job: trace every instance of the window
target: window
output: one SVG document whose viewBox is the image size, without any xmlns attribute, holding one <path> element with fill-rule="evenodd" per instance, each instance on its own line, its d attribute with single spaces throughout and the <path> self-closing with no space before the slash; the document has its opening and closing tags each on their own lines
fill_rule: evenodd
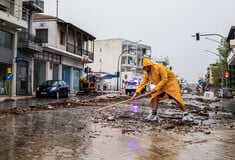
<svg viewBox="0 0 235 160">
<path fill-rule="evenodd" d="M 35 53 L 34 56 L 36 59 L 42 59 L 40 60 L 50 61 L 56 63 L 61 63 L 61 56 L 54 54 L 53 53 L 44 51 L 43 53 Z"/>
<path fill-rule="evenodd" d="M 42 43 L 48 43 L 48 29 L 36 29 L 36 37 L 37 37 L 42 40 Z"/>
<path fill-rule="evenodd" d="M 131 64 L 133 61 L 132 57 L 128 57 L 128 64 Z"/>
<path fill-rule="evenodd" d="M 0 47 L 10 49 L 12 49 L 12 41 L 13 35 L 7 32 L 0 31 Z"/>
<path fill-rule="evenodd" d="M 62 31 L 60 31 L 60 43 L 61 45 L 65 45 L 65 33 Z"/>
<path fill-rule="evenodd" d="M 146 48 L 143 48 L 142 50 L 143 54 L 146 54 Z"/>
</svg>

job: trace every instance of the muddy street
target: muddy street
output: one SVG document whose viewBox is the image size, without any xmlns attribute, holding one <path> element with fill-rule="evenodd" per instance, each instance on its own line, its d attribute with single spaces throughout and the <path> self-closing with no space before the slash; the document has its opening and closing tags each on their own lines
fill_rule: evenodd
<svg viewBox="0 0 235 160">
<path fill-rule="evenodd" d="M 10 110 L 10 102 L 7 110 L 1 108 L 0 121 L 0 160 L 13 160 L 17 159 L 32 160 L 48 160 L 52 159 L 61 160 L 78 160 L 107 160 L 111 159 L 116 160 L 125 159 L 132 160 L 188 160 L 201 159 L 205 160 L 220 159 L 233 160 L 235 157 L 234 153 L 235 149 L 235 118 L 233 110 L 230 109 L 231 105 L 227 105 L 222 101 L 218 101 L 214 103 L 204 102 L 197 101 L 191 97 L 184 97 L 190 113 L 194 116 L 194 122 L 184 124 L 181 120 L 181 113 L 174 102 L 169 100 L 160 103 L 159 114 L 162 120 L 160 123 L 154 122 L 150 122 L 145 119 L 151 110 L 148 105 L 149 99 L 144 98 L 110 108 L 101 112 L 96 110 L 102 107 L 127 99 L 129 97 L 92 97 L 82 101 L 75 98 L 64 100 L 54 100 L 46 101 L 37 99 L 12 102 L 18 104 Z M 233 104 L 233 99 L 232 101 L 227 104 Z"/>
</svg>

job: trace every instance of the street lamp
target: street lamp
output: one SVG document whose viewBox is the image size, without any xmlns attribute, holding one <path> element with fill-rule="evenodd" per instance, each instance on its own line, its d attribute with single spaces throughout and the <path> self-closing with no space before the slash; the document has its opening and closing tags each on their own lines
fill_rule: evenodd
<svg viewBox="0 0 235 160">
<path fill-rule="evenodd" d="M 222 43 L 218 41 L 207 37 L 205 39 L 212 41 L 216 43 L 217 43 L 221 44 Z"/>
<path fill-rule="evenodd" d="M 196 40 L 199 41 L 201 36 L 218 36 L 222 38 L 223 39 L 224 39 L 226 38 L 222 35 L 216 33 L 210 34 L 206 34 L 194 33 L 196 34 L 191 36 L 194 37 L 196 37 Z M 214 54 L 218 56 L 220 60 L 221 63 L 222 61 L 221 55 L 219 55 L 219 54 L 206 50 L 208 52 Z M 222 83 L 221 87 L 223 87 L 224 80 L 223 73 L 223 63 L 222 66 Z M 212 39 L 206 38 L 210 40 Z"/>
<path fill-rule="evenodd" d="M 219 57 L 220 63 L 222 63 L 222 59 L 220 54 L 207 50 L 205 50 L 205 51 L 213 54 Z M 223 67 L 223 63 L 221 66 L 222 66 L 221 71 L 222 69 L 221 73 L 222 71 L 221 75 L 222 73 L 221 77 L 222 75 L 222 85 L 221 86 L 223 89 L 224 81 L 223 69 L 224 71 Z"/>
<path fill-rule="evenodd" d="M 127 50 L 123 50 L 119 56 L 118 59 L 117 72 L 117 86 L 116 90 L 118 91 L 119 85 L 119 80 L 120 74 L 119 69 L 119 65 L 120 61 L 119 63 L 120 59 L 120 58 L 122 55 L 123 54 L 130 51 L 129 50 L 128 48 Z"/>
<path fill-rule="evenodd" d="M 225 37 L 219 34 L 203 34 L 197 33 L 194 35 L 192 35 L 192 37 L 196 37 L 196 40 L 199 41 L 201 36 L 218 36 L 224 39 Z"/>
</svg>

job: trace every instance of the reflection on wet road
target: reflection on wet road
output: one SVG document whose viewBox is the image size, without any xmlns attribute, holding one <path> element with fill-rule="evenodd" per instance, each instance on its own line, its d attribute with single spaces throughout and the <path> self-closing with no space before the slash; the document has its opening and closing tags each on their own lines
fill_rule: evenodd
<svg viewBox="0 0 235 160">
<path fill-rule="evenodd" d="M 174 139 L 166 133 L 164 134 L 158 134 L 153 132 L 152 134 L 138 134 L 134 135 L 130 134 L 124 134 L 126 135 L 121 134 L 120 129 L 102 128 L 101 134 L 102 133 L 104 134 L 92 140 L 92 143 L 88 150 L 88 154 L 82 157 L 89 160 L 102 159 L 107 160 L 111 159 L 116 160 L 154 160 L 173 159 L 177 157 L 175 150 L 173 147 L 176 140 Z M 164 142 L 168 142 L 167 144 Z"/>
</svg>

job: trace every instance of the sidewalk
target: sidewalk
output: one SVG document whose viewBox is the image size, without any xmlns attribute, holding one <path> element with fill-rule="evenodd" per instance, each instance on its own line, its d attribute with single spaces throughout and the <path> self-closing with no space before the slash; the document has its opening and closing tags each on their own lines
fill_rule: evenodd
<svg viewBox="0 0 235 160">
<path fill-rule="evenodd" d="M 11 95 L 10 100 L 13 100 L 14 102 L 14 100 L 27 99 L 33 98 L 35 96 L 12 96 Z M 9 96 L 4 95 L 0 95 L 0 102 L 6 101 L 9 100 Z"/>
<path fill-rule="evenodd" d="M 11 96 L 10 99 L 10 101 L 12 101 L 24 99 L 30 99 L 36 97 L 34 96 Z M 111 91 L 103 91 L 104 95 L 113 95 L 111 96 L 118 95 L 125 95 L 122 90 L 122 94 L 120 94 L 120 91 L 115 91 L 109 90 Z M 9 101 L 9 96 L 7 95 L 0 95 L 0 102 Z M 72 97 L 76 96 L 77 93 L 70 93 L 70 97 Z"/>
</svg>

